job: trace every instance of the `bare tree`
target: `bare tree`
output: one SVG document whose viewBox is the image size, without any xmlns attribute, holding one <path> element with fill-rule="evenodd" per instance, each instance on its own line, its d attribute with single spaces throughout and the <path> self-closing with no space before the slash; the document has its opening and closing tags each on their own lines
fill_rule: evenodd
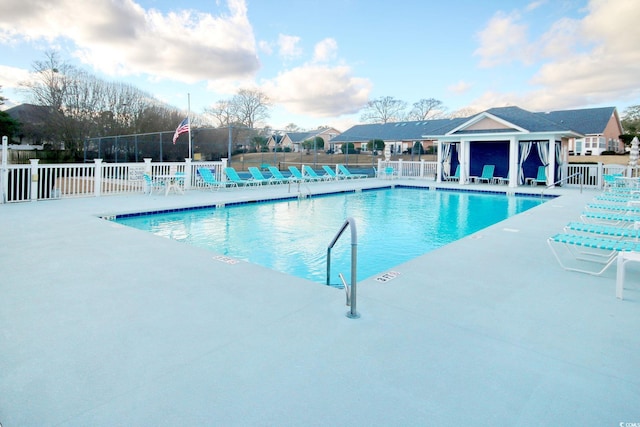
<svg viewBox="0 0 640 427">
<path fill-rule="evenodd" d="M 290 123 L 283 129 L 287 132 L 298 132 L 300 131 L 300 127 L 297 125 L 293 123 Z"/>
<path fill-rule="evenodd" d="M 417 102 L 413 104 L 413 107 L 408 116 L 408 120 L 413 120 L 418 121 L 430 119 L 434 119 L 443 117 L 446 110 L 442 102 L 436 99 L 432 98 L 422 99 Z"/>
<path fill-rule="evenodd" d="M 472 116 L 478 113 L 477 109 L 470 107 L 466 107 L 452 112 L 446 115 L 447 118 L 463 118 Z"/>
<path fill-rule="evenodd" d="M 268 108 L 272 104 L 266 94 L 258 90 L 242 89 L 230 100 L 238 116 L 240 122 L 248 128 L 252 128 L 259 122 L 268 118 L 269 114 Z"/>
<path fill-rule="evenodd" d="M 383 123 L 396 122 L 403 119 L 403 112 L 406 108 L 407 104 L 405 101 L 399 100 L 389 96 L 385 96 L 368 102 L 364 112 L 361 117 L 362 121 L 370 123 Z"/>
<path fill-rule="evenodd" d="M 66 149 L 73 153 L 86 137 L 150 132 L 172 129 L 180 119 L 181 114 L 177 109 L 167 106 L 146 93 L 128 84 L 104 81 L 87 72 L 67 64 L 60 60 L 56 52 L 47 52 L 45 60 L 35 62 L 33 66 L 35 78 L 21 85 L 28 90 L 32 103 L 48 108 L 47 126 L 58 141 L 63 142 Z"/>
<path fill-rule="evenodd" d="M 229 100 L 221 100 L 216 103 L 213 107 L 205 109 L 205 113 L 210 115 L 217 123 L 218 127 L 226 127 L 231 125 L 231 124 L 240 122 L 237 110 L 236 105 Z"/>
<path fill-rule="evenodd" d="M 269 113 L 268 109 L 271 103 L 268 97 L 262 92 L 258 90 L 241 89 L 229 100 L 220 100 L 212 107 L 205 110 L 208 115 L 212 116 L 217 123 L 219 127 L 237 125 L 252 128 L 259 122 L 269 118 Z"/>
</svg>

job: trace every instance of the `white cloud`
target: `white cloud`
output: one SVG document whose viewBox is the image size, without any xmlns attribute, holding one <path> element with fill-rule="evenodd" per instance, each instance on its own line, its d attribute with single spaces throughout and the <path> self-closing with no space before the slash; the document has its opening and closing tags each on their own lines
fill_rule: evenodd
<svg viewBox="0 0 640 427">
<path fill-rule="evenodd" d="M 450 86 L 446 89 L 451 92 L 457 94 L 463 94 L 467 92 L 471 89 L 472 85 L 469 83 L 462 80 Z"/>
<path fill-rule="evenodd" d="M 289 111 L 299 114 L 306 114 L 316 117 L 329 117 L 357 113 L 367 102 L 372 85 L 369 80 L 352 76 L 350 67 L 344 66 L 330 67 L 314 65 L 305 65 L 279 74 L 275 79 L 265 83 L 260 87 L 273 101 L 283 105 Z"/>
<path fill-rule="evenodd" d="M 537 43 L 537 50 L 542 58 L 560 58 L 570 56 L 574 54 L 582 42 L 582 36 L 580 33 L 580 21 L 575 19 L 563 18 L 552 24 L 548 31 L 542 34 Z"/>
<path fill-rule="evenodd" d="M 260 51 L 264 52 L 265 54 L 269 55 L 273 54 L 273 48 L 269 42 L 265 41 L 260 41 L 258 44 Z"/>
<path fill-rule="evenodd" d="M 159 78 L 167 78 L 185 82 L 195 82 L 200 80 L 251 75 L 257 71 L 259 64 L 257 58 L 252 28 L 248 20 L 244 0 L 227 0 L 228 11 L 217 16 L 193 11 L 185 11 L 163 14 L 155 10 L 145 10 L 132 0 L 79 2 L 74 0 L 51 0 L 44 2 L 38 0 L 6 1 L 0 3 L 0 40 L 51 41 L 67 40 L 75 44 L 77 57 L 94 68 L 109 74 L 145 74 Z"/>
<path fill-rule="evenodd" d="M 30 78 L 30 72 L 26 70 L 18 68 L 0 65 L 0 83 L 3 89 L 12 88 L 18 88 L 22 82 L 27 82 Z"/>
<path fill-rule="evenodd" d="M 530 3 L 525 7 L 525 10 L 528 12 L 532 11 L 538 8 L 547 3 L 547 1 L 545 0 L 538 0 Z"/>
<path fill-rule="evenodd" d="M 640 72 L 640 51 L 637 46 L 637 42 L 640 38 L 640 28 L 637 24 L 637 18 L 640 14 L 640 3 L 633 1 L 621 1 L 591 0 L 588 6 L 587 14 L 577 25 L 576 32 L 591 44 L 583 49 L 574 48 L 574 52 L 558 58 L 554 61 L 543 64 L 532 80 L 532 84 L 542 87 L 540 103 L 556 101 L 569 106 L 609 103 L 612 99 L 633 100 L 640 97 L 640 88 L 637 83 Z M 559 43 L 569 44 L 578 42 L 574 34 L 570 34 L 564 39 L 560 38 Z"/>
<path fill-rule="evenodd" d="M 481 45 L 475 52 L 481 58 L 480 65 L 485 67 L 504 64 L 514 60 L 524 60 L 523 52 L 532 60 L 544 60 L 536 65 L 529 83 L 530 91 L 525 88 L 517 93 L 500 93 L 489 91 L 473 102 L 474 106 L 490 107 L 504 105 L 516 105 L 535 111 L 568 108 L 579 108 L 591 105 L 612 105 L 616 102 L 640 103 L 640 87 L 637 83 L 640 72 L 640 49 L 636 46 L 640 36 L 640 28 L 635 21 L 640 14 L 640 2 L 629 0 L 624 1 L 590 0 L 582 18 L 562 18 L 552 23 L 535 40 L 529 41 L 526 37 L 526 25 L 520 23 L 522 17 L 517 13 L 507 14 L 498 12 L 480 34 Z"/>
<path fill-rule="evenodd" d="M 335 59 L 337 54 L 338 46 L 336 40 L 332 38 L 326 38 L 320 42 L 315 45 L 313 62 L 328 62 Z"/>
<path fill-rule="evenodd" d="M 528 25 L 521 23 L 521 15 L 516 12 L 509 14 L 500 11 L 493 16 L 486 28 L 481 31 L 477 34 L 480 44 L 473 54 L 480 57 L 480 67 L 493 67 L 519 60 L 528 64 L 531 60 L 531 51 L 527 38 Z"/>
<path fill-rule="evenodd" d="M 300 37 L 280 34 L 278 38 L 279 54 L 286 59 L 290 59 L 298 57 L 302 54 L 302 49 L 298 45 L 300 41 Z"/>
</svg>

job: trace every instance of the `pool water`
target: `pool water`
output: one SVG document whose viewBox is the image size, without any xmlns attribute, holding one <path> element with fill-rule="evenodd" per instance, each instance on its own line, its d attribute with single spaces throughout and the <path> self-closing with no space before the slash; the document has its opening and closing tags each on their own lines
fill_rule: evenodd
<svg viewBox="0 0 640 427">
<path fill-rule="evenodd" d="M 540 197 L 507 196 L 467 192 L 441 191 L 407 188 L 395 188 L 281 201 L 235 205 L 222 208 L 212 208 L 118 218 L 117 222 L 185 243 L 209 249 L 213 252 L 321 283 L 326 283 L 326 269 L 327 247 L 348 217 L 355 219 L 357 234 L 357 279 L 361 280 L 388 271 L 398 265 L 543 203 Z M 351 232 L 347 229 L 331 251 L 331 285 L 341 286 L 337 273 L 341 273 L 349 280 L 351 272 Z"/>
</svg>

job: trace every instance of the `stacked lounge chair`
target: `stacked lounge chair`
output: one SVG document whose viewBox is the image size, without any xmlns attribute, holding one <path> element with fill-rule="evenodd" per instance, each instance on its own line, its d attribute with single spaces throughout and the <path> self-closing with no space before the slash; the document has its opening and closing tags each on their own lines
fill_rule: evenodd
<svg viewBox="0 0 640 427">
<path fill-rule="evenodd" d="M 330 176 L 333 180 L 345 179 L 345 177 L 339 175 L 332 169 L 327 165 L 323 165 L 322 167 L 326 174 Z"/>
<path fill-rule="evenodd" d="M 212 171 L 206 168 L 198 168 L 198 172 L 206 188 L 213 190 L 218 190 L 222 188 L 237 187 L 237 184 L 231 181 L 218 181 Z"/>
<path fill-rule="evenodd" d="M 225 167 L 224 171 L 229 180 L 235 183 L 239 186 L 247 187 L 252 186 L 257 186 L 261 184 L 261 183 L 253 179 L 242 179 L 238 174 L 236 170 L 232 167 Z"/>
<path fill-rule="evenodd" d="M 293 176 L 300 181 L 309 182 L 315 182 L 322 181 L 323 179 L 319 177 L 315 178 L 311 176 L 305 175 L 295 166 L 289 166 L 288 168 L 292 175 Z"/>
<path fill-rule="evenodd" d="M 304 175 L 310 177 L 315 180 L 324 181 L 332 180 L 332 177 L 326 173 L 322 175 L 318 175 L 312 167 L 308 165 L 303 165 L 303 171 Z"/>
<path fill-rule="evenodd" d="M 299 180 L 292 175 L 290 176 L 286 176 L 286 177 L 274 166 L 268 166 L 268 169 L 272 175 L 274 177 L 279 180 L 283 182 L 289 183 L 294 182 L 300 182 L 300 180 Z"/>
<path fill-rule="evenodd" d="M 342 175 L 343 178 L 348 179 L 357 179 L 365 178 L 369 177 L 365 174 L 355 174 L 350 172 L 345 165 L 341 164 L 337 165 L 339 171 L 338 175 Z"/>
<path fill-rule="evenodd" d="M 261 170 L 256 167 L 248 167 L 248 170 L 252 176 L 253 180 L 254 180 L 262 184 L 282 184 L 286 180 L 277 178 L 272 175 L 269 177 L 265 177 Z"/>
</svg>

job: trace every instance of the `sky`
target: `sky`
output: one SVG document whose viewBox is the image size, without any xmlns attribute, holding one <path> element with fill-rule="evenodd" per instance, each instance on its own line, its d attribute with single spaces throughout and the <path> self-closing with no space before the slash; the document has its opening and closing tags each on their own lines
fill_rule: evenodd
<svg viewBox="0 0 640 427">
<path fill-rule="evenodd" d="M 389 96 L 411 105 L 429 97 L 441 101 L 449 114 L 462 111 L 479 112 L 494 107 L 513 105 L 532 111 L 616 106 L 621 114 L 629 106 L 640 104 L 640 1 L 634 0 L 466 0 L 435 2 L 420 0 L 187 0 L 46 0 L 1 0 L 0 7 L 0 94 L 8 99 L 4 108 L 30 100 L 18 84 L 29 79 L 35 61 L 44 61 L 46 53 L 55 50 L 62 60 L 108 81 L 129 83 L 180 109 L 200 113 L 217 102 L 230 99 L 240 89 L 260 89 L 273 102 L 265 124 L 279 130 L 292 123 L 306 130 L 327 126 L 343 131 L 359 122 L 368 101 Z"/>
</svg>

